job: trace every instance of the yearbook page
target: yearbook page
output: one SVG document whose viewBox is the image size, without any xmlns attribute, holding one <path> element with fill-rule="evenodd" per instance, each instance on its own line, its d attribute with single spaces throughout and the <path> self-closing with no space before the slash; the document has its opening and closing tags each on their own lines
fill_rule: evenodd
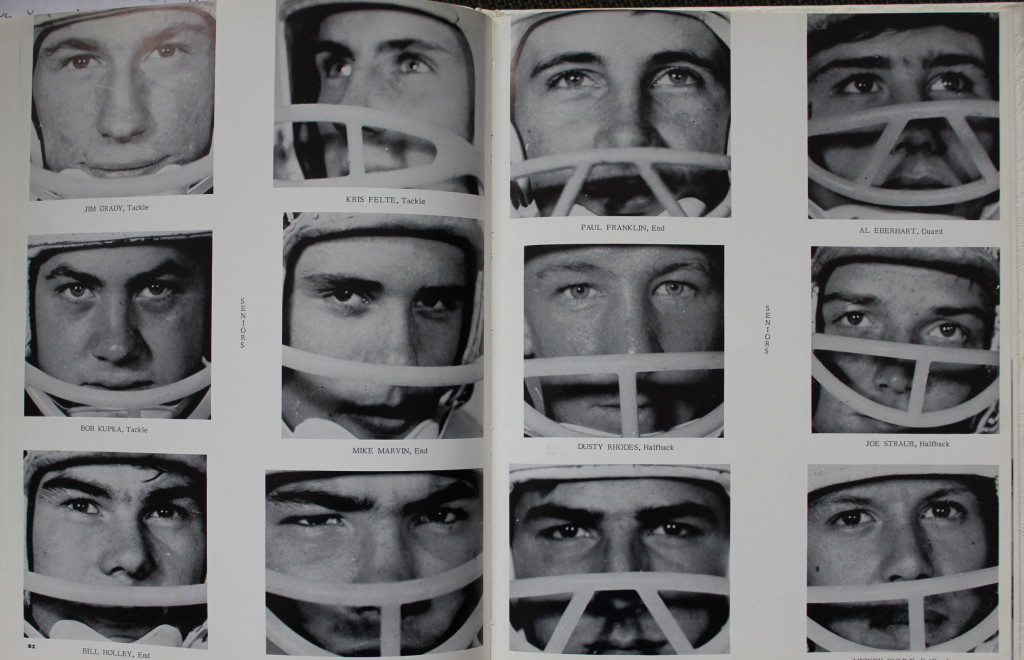
<svg viewBox="0 0 1024 660">
<path fill-rule="evenodd" d="M 738 658 L 795 658 L 822 651 L 849 658 L 1019 657 L 1019 615 L 1014 613 L 1014 567 L 1020 565 L 1013 511 L 1014 403 L 1011 384 L 1019 334 L 1014 240 L 1020 140 L 1014 117 L 1020 78 L 1010 54 L 1021 20 L 1019 8 L 963 6 L 696 11 L 688 9 L 510 12 L 494 19 L 496 152 L 495 179 L 510 181 L 511 199 L 493 199 L 496 304 L 493 319 L 494 558 L 492 652 L 495 656 L 708 654 Z"/>
</svg>

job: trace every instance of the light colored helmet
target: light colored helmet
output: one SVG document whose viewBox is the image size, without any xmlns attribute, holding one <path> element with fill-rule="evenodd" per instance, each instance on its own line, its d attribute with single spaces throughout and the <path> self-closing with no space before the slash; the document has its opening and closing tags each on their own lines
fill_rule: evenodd
<svg viewBox="0 0 1024 660">
<path fill-rule="evenodd" d="M 955 217 L 944 208 L 977 200 L 984 209 L 979 219 L 998 219 L 999 170 L 979 138 L 979 126 L 998 127 L 999 105 L 997 100 L 965 99 L 906 103 L 874 107 L 829 117 L 810 117 L 808 124 L 809 147 L 808 174 L 811 182 L 852 201 L 825 209 L 811 199 L 809 203 L 811 218 L 866 219 L 909 218 L 930 219 Z M 886 179 L 901 159 L 895 147 L 911 123 L 936 124 L 948 129 L 960 143 L 976 174 L 973 179 L 951 187 L 919 189 L 886 186 Z M 976 34 L 985 46 L 998 43 L 997 20 L 994 14 L 872 14 L 810 14 L 808 18 L 809 41 L 823 43 L 822 47 L 814 46 L 814 50 L 821 50 L 862 22 L 875 28 L 908 29 L 931 26 L 947 19 L 951 27 Z M 815 160 L 814 145 L 844 135 L 865 136 L 875 132 L 877 137 L 859 172 L 848 177 L 831 171 Z"/>
<path fill-rule="evenodd" d="M 307 245 L 322 240 L 333 240 L 352 235 L 381 235 L 419 237 L 451 242 L 466 251 L 467 262 L 474 273 L 472 310 L 464 330 L 462 355 L 457 365 L 433 367 L 386 365 L 339 359 L 307 352 L 288 345 L 283 346 L 283 367 L 308 374 L 345 381 L 409 387 L 445 387 L 449 388 L 439 400 L 434 419 L 442 429 L 454 410 L 466 403 L 471 395 L 473 384 L 483 379 L 483 364 L 481 360 L 483 341 L 483 236 L 478 222 L 471 219 L 435 216 L 376 214 L 351 214 L 306 212 L 286 216 L 284 235 L 284 267 L 286 280 L 290 277 L 295 261 Z"/>
<path fill-rule="evenodd" d="M 175 608 L 207 605 L 207 583 L 173 586 L 125 586 L 82 583 L 37 573 L 32 570 L 31 530 L 33 505 L 38 486 L 47 472 L 83 465 L 119 465 L 140 466 L 189 475 L 206 484 L 206 457 L 201 455 L 106 452 L 27 451 L 24 456 L 24 493 L 26 500 L 26 566 L 24 578 L 25 601 L 27 606 L 35 595 L 96 607 L 125 608 Z M 204 622 L 183 639 L 179 631 L 171 625 L 162 624 L 138 641 L 145 644 L 197 648 L 206 648 L 207 628 Z M 85 626 L 73 621 L 61 621 L 54 625 L 51 636 L 69 638 L 92 638 L 99 634 L 89 628 L 90 637 L 61 634 L 57 628 L 74 631 Z M 43 636 L 29 621 L 25 622 L 25 634 L 29 637 Z"/>
<path fill-rule="evenodd" d="M 661 593 L 681 592 L 729 598 L 729 578 L 715 575 L 678 573 L 662 571 L 606 573 L 588 573 L 521 578 L 516 578 L 513 560 L 510 596 L 512 607 L 521 599 L 527 599 L 524 609 L 529 610 L 528 599 L 566 595 L 569 601 L 544 648 L 540 649 L 528 640 L 524 631 L 512 628 L 511 639 L 512 650 L 554 653 L 562 653 L 591 601 L 601 592 L 628 591 L 635 592 L 676 654 L 705 653 L 728 653 L 730 640 L 728 621 L 708 640 L 695 647 L 673 617 Z M 510 493 L 515 496 L 517 489 L 539 482 L 552 482 L 556 483 L 613 479 L 675 479 L 713 484 L 722 488 L 728 498 L 730 491 L 730 469 L 726 466 L 628 465 L 516 465 L 510 467 Z"/>
<path fill-rule="evenodd" d="M 369 3 L 350 0 L 278 0 L 277 66 L 275 124 L 275 185 L 281 187 L 356 187 L 427 188 L 445 181 L 467 178 L 482 186 L 484 160 L 482 146 L 484 135 L 482 119 L 483 85 L 474 79 L 473 133 L 470 140 L 415 117 L 380 109 L 318 102 L 302 81 L 312 63 L 299 56 L 298 51 L 315 38 L 320 22 L 332 14 L 352 10 L 401 10 L 432 17 L 456 29 L 470 48 L 470 70 L 475 72 L 485 61 L 479 42 L 466 28 L 456 9 L 442 4 L 424 5 L 411 0 L 375 0 Z M 382 171 L 367 171 L 364 132 L 372 129 L 429 142 L 436 152 L 432 161 L 426 164 Z M 343 125 L 349 154 L 349 172 L 340 176 L 328 176 L 322 171 L 323 145 L 316 123 Z"/>
<path fill-rule="evenodd" d="M 998 432 L 999 363 L 998 338 L 999 263 L 997 249 L 991 248 L 823 247 L 815 248 L 812 264 L 813 294 L 816 326 L 820 325 L 820 297 L 832 272 L 841 265 L 864 262 L 888 263 L 929 268 L 958 274 L 979 284 L 996 310 L 988 349 L 956 348 L 910 344 L 826 334 L 817 327 L 812 339 L 812 377 L 817 384 L 843 403 L 859 413 L 886 423 L 914 429 L 930 429 L 945 427 L 967 421 L 974 432 Z M 835 353 L 859 354 L 876 358 L 914 363 L 909 404 L 906 410 L 891 407 L 872 400 L 858 392 L 846 382 L 843 375 L 827 365 L 829 355 Z M 950 367 L 946 365 L 963 365 L 963 369 L 979 370 L 985 374 L 987 381 L 982 389 L 967 400 L 953 406 L 938 410 L 925 411 L 926 387 L 930 376 Z"/>
<path fill-rule="evenodd" d="M 36 275 L 40 264 L 55 253 L 93 248 L 144 246 L 172 243 L 205 244 L 206 261 L 209 261 L 211 234 L 207 232 L 175 232 L 171 233 L 107 233 L 33 236 L 29 238 L 28 259 L 28 306 L 26 339 L 25 392 L 43 416 L 145 418 L 169 418 L 210 419 L 210 399 L 211 367 L 207 356 L 202 357 L 202 367 L 192 374 L 174 383 L 141 390 L 106 390 L 69 383 L 49 375 L 36 366 L 32 299 Z M 209 316 L 204 321 L 209 328 Z"/>
<path fill-rule="evenodd" d="M 683 217 L 689 216 L 728 217 L 731 213 L 731 192 L 727 191 L 722 199 L 708 200 L 714 206 L 695 198 L 679 200 L 664 172 L 686 168 L 729 174 L 731 166 L 730 149 L 725 154 L 656 147 L 638 147 L 598 148 L 581 151 L 546 155 L 534 158 L 526 158 L 523 140 L 513 117 L 512 137 L 513 161 L 511 167 L 512 203 L 517 210 L 533 203 L 529 177 L 537 174 L 572 169 L 549 216 L 568 216 L 587 182 L 599 181 L 601 165 L 625 165 L 634 170 L 647 187 L 652 199 L 656 200 L 667 215 Z M 513 21 L 513 71 L 516 66 L 525 41 L 535 28 L 551 20 L 582 12 L 565 11 L 527 14 Z M 730 19 L 725 13 L 704 11 L 670 11 L 699 21 L 712 31 L 726 49 L 730 49 Z"/>
<path fill-rule="evenodd" d="M 379 656 L 386 657 L 402 655 L 402 607 L 468 589 L 483 577 L 483 555 L 478 555 L 461 565 L 438 575 L 391 583 L 353 583 L 337 584 L 297 577 L 270 569 L 266 571 L 266 594 L 290 600 L 335 607 L 372 608 L 379 610 Z M 336 656 L 289 627 L 268 605 L 266 612 L 266 630 L 268 646 L 276 652 L 288 655 L 331 657 Z M 483 600 L 481 596 L 471 611 L 452 633 L 435 647 L 425 653 L 442 653 L 463 650 L 478 645 L 483 623 Z M 268 475 L 281 474 L 283 471 L 268 471 Z"/>
<path fill-rule="evenodd" d="M 870 607 L 872 603 L 890 606 L 894 601 L 906 604 L 909 620 L 909 651 L 962 652 L 993 651 L 998 631 L 998 608 L 995 603 L 992 610 L 973 626 L 956 637 L 936 645 L 926 646 L 927 623 L 925 602 L 927 598 L 941 594 L 998 586 L 998 565 L 970 572 L 922 579 L 862 585 L 808 586 L 808 640 L 820 649 L 835 652 L 857 652 L 883 650 L 863 645 L 834 633 L 813 619 L 810 606 L 817 604 L 859 604 Z M 809 469 L 809 497 L 813 500 L 820 491 L 880 480 L 929 477 L 936 478 L 962 477 L 983 479 L 990 482 L 994 493 L 999 469 L 994 466 L 876 465 L 811 465 Z M 997 511 L 985 511 L 994 518 Z"/>
<path fill-rule="evenodd" d="M 203 194 L 211 191 L 213 186 L 213 157 L 211 152 L 190 163 L 170 165 L 155 173 L 126 178 L 93 178 L 83 171 L 74 169 L 58 172 L 47 169 L 43 149 L 45 137 L 36 119 L 33 107 L 33 140 L 31 149 L 30 192 L 32 198 L 40 200 L 143 196 L 175 194 Z M 190 11 L 208 17 L 211 23 L 215 22 L 215 3 L 202 1 L 178 5 L 162 5 L 158 7 L 139 7 L 112 9 L 92 12 L 46 15 L 37 16 L 35 27 L 35 51 L 36 57 L 43 39 L 54 30 L 76 23 L 141 12 Z M 211 141 L 212 145 L 212 120 L 211 116 Z"/>
</svg>

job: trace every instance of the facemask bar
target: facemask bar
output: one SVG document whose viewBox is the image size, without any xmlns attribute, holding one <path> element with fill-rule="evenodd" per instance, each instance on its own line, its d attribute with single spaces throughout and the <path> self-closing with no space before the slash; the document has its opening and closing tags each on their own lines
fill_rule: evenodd
<svg viewBox="0 0 1024 660">
<path fill-rule="evenodd" d="M 598 165 L 633 165 L 654 196 L 670 216 L 683 217 L 689 216 L 654 166 L 658 164 L 693 167 L 729 172 L 731 159 L 728 155 L 650 147 L 627 147 L 623 148 L 607 148 L 548 155 L 512 163 L 511 170 L 512 180 L 527 179 L 534 174 L 571 168 L 573 172 L 563 187 L 556 204 L 550 215 L 555 217 L 568 215 L 586 182 L 600 178 L 590 176 L 591 170 Z M 730 194 L 716 207 L 702 215 L 706 217 L 727 217 L 731 211 Z"/>
<path fill-rule="evenodd" d="M 202 605 L 207 604 L 207 587 L 206 583 L 175 586 L 119 586 L 80 583 L 28 571 L 24 575 L 24 591 L 34 594 L 99 607 L 174 607 Z"/>
<path fill-rule="evenodd" d="M 45 200 L 52 199 L 149 196 L 165 194 L 204 194 L 213 188 L 213 159 L 211 154 L 192 162 L 179 166 L 170 165 L 162 170 L 151 174 L 134 177 L 105 179 L 91 177 L 83 172 L 79 175 L 51 171 L 34 164 L 30 172 L 30 191 L 33 197 Z"/>
<path fill-rule="evenodd" d="M 927 384 L 933 363 L 959 364 L 997 368 L 999 359 L 998 352 L 981 349 L 950 348 L 890 342 L 817 333 L 812 338 L 813 351 L 829 351 L 914 362 L 914 367 L 907 410 L 896 409 L 871 400 L 844 383 L 824 365 L 816 352 L 812 358 L 812 377 L 833 396 L 857 412 L 887 423 L 910 428 L 931 428 L 951 425 L 979 414 L 996 403 L 999 395 L 998 376 L 983 391 L 967 401 L 947 409 L 924 412 L 924 407 L 927 391 Z"/>
<path fill-rule="evenodd" d="M 188 419 L 208 419 L 210 415 L 210 396 L 211 370 L 210 363 L 204 359 L 203 369 L 175 383 L 143 390 L 121 391 L 79 386 L 59 380 L 26 362 L 25 389 L 32 400 L 45 416 L 86 416 L 140 418 L 170 418 L 179 406 L 167 403 L 185 399 L 205 389 L 205 394 Z M 56 403 L 51 397 L 63 399 L 84 406 L 66 409 Z"/>
<path fill-rule="evenodd" d="M 360 584 L 328 584 L 321 581 L 298 578 L 271 570 L 266 571 L 266 593 L 293 600 L 317 604 L 347 607 L 374 607 L 380 609 L 380 656 L 401 656 L 401 607 L 407 604 L 429 600 L 463 589 L 483 576 L 483 557 L 479 555 L 461 566 L 436 576 L 394 583 Z M 267 614 L 267 635 L 273 642 L 290 655 L 334 656 L 294 632 L 268 609 Z M 445 652 L 469 648 L 482 627 L 482 598 L 459 630 L 429 653 Z"/>
<path fill-rule="evenodd" d="M 471 364 L 439 367 L 401 366 L 369 363 L 337 359 L 299 350 L 289 346 L 282 346 L 282 358 L 284 367 L 312 375 L 347 381 L 354 381 L 375 385 L 391 385 L 409 387 L 432 387 L 455 386 L 479 382 L 483 379 L 483 363 L 478 361 Z"/>
<path fill-rule="evenodd" d="M 720 352 L 694 352 L 690 353 L 654 353 L 634 355 L 596 355 L 525 359 L 523 376 L 527 379 L 560 376 L 574 376 L 598 374 L 614 374 L 618 380 L 622 437 L 639 437 L 639 415 L 637 403 L 637 373 L 674 371 L 707 371 L 724 369 L 724 354 Z M 616 435 L 589 430 L 581 432 L 548 418 L 527 403 L 525 407 L 525 424 L 528 429 L 548 437 L 621 437 Z M 707 437 L 717 433 L 724 424 L 724 408 L 721 404 L 705 416 L 681 427 L 643 437 Z"/>
<path fill-rule="evenodd" d="M 728 653 L 729 635 L 727 623 L 711 640 L 695 649 L 676 621 L 659 593 L 667 591 L 729 596 L 729 581 L 726 577 L 697 574 L 685 574 L 666 572 L 627 572 L 623 573 L 599 573 L 538 577 L 513 580 L 510 586 L 511 599 L 532 598 L 571 593 L 571 598 L 543 651 L 549 653 L 562 653 L 595 593 L 609 591 L 631 591 L 637 594 L 663 633 L 676 654 L 705 653 Z"/>
<path fill-rule="evenodd" d="M 998 582 L 998 566 L 984 569 L 960 574 L 925 579 L 865 585 L 811 586 L 807 588 L 808 604 L 863 603 L 902 601 L 907 603 L 908 610 L 910 646 L 909 651 L 940 651 L 965 652 L 971 650 L 998 632 L 998 608 L 994 608 L 981 622 L 960 636 L 933 646 L 926 646 L 925 598 L 932 596 L 993 585 Z M 823 648 L 833 652 L 868 651 L 880 650 L 858 644 L 835 634 L 808 617 L 808 638 Z"/>
<path fill-rule="evenodd" d="M 866 162 L 856 176 L 848 179 L 831 172 L 811 160 L 808 164 L 809 179 L 828 189 L 851 199 L 870 204 L 894 207 L 925 207 L 955 204 L 985 197 L 999 189 L 999 173 L 966 118 L 998 119 L 999 102 L 986 100 L 954 100 L 925 102 L 879 107 L 837 116 L 808 120 L 808 130 L 810 138 L 863 132 L 867 129 L 884 127 Z M 888 189 L 879 187 L 905 156 L 895 151 L 896 145 L 911 121 L 945 120 L 966 150 L 981 178 L 950 188 L 919 190 Z"/>
<path fill-rule="evenodd" d="M 305 179 L 300 181 L 276 180 L 275 185 L 281 187 L 319 187 L 352 186 L 407 188 L 420 188 L 435 183 L 472 175 L 480 184 L 479 174 L 483 171 L 483 155 L 469 142 L 452 132 L 400 114 L 363 107 L 317 103 L 287 105 L 276 108 L 277 125 L 299 123 L 331 123 L 344 125 L 348 152 L 349 175 L 317 179 Z M 428 141 L 434 146 L 436 153 L 433 161 L 428 164 L 396 170 L 371 172 L 366 171 L 363 131 L 368 128 L 394 132 Z"/>
</svg>

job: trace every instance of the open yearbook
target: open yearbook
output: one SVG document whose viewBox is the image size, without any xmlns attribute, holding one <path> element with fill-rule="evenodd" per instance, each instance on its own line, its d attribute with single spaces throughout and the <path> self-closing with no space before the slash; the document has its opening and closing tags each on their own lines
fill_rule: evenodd
<svg viewBox="0 0 1024 660">
<path fill-rule="evenodd" d="M 0 657 L 20 660 L 414 656 L 428 653 L 455 660 L 581 655 L 689 655 L 788 660 L 819 652 L 849 659 L 1021 658 L 1019 306 L 1024 8 L 1016 4 L 487 12 L 424 0 L 217 0 L 31 16 L 0 21 L 0 247 L 3 253 L 2 447 Z"/>
</svg>

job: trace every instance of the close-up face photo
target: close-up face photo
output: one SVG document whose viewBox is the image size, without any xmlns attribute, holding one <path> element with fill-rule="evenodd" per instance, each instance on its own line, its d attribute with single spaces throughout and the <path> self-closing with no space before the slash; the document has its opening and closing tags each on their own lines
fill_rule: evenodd
<svg viewBox="0 0 1024 660">
<path fill-rule="evenodd" d="M 211 153 L 214 95 L 215 22 L 212 5 L 201 3 L 187 6 L 110 10 L 90 13 L 50 16 L 37 22 L 33 82 L 33 116 L 39 156 L 34 163 L 44 171 L 33 171 L 33 194 L 39 198 L 148 194 L 178 194 L 207 192 L 212 185 L 212 165 L 190 180 L 175 171 Z M 125 180 L 164 174 L 164 185 L 155 178 L 142 187 L 127 182 L 121 194 L 113 180 L 89 190 L 89 184 L 71 181 L 65 193 L 60 182 L 72 176 L 82 179 Z"/>
<path fill-rule="evenodd" d="M 994 478 L 981 476 L 968 468 L 947 473 L 900 475 L 897 467 L 882 466 L 875 471 L 884 476 L 871 477 L 871 466 L 853 466 L 865 478 L 849 482 L 831 483 L 808 494 L 808 578 L 809 594 L 808 616 L 813 623 L 812 650 L 846 651 L 860 649 L 923 650 L 930 646 L 965 651 L 995 632 L 984 619 L 994 612 L 997 602 L 995 575 L 983 570 L 996 566 L 996 505 Z M 829 482 L 828 471 L 842 472 L 834 466 L 812 466 L 812 486 L 817 467 Z M 879 585 L 873 591 L 865 585 Z"/>
<path fill-rule="evenodd" d="M 708 414 L 722 403 L 723 385 L 721 365 L 712 354 L 722 351 L 724 339 L 723 247 L 717 246 L 600 246 L 570 245 L 562 246 L 530 246 L 525 249 L 524 300 L 526 387 L 532 407 L 556 422 L 608 435 L 641 435 L 676 430 L 686 437 L 685 425 Z M 544 358 L 580 358 L 600 355 L 596 360 L 568 360 L 562 373 L 553 365 L 550 375 L 543 371 Z M 627 373 L 631 362 L 638 363 L 628 377 L 617 378 L 609 361 L 621 361 Z M 631 384 L 636 406 L 623 403 L 622 380 Z"/>
<path fill-rule="evenodd" d="M 477 192 L 471 176 L 456 176 L 459 165 L 447 162 L 456 154 L 471 153 L 475 130 L 475 85 L 473 56 L 464 32 L 448 18 L 394 4 L 296 3 L 284 0 L 280 6 L 287 41 L 279 55 L 288 58 L 292 104 L 316 104 L 317 119 L 291 125 L 280 124 L 275 151 L 275 179 L 336 179 L 340 185 L 364 185 L 352 182 L 363 175 L 395 187 L 415 187 L 462 192 Z M 480 176 L 466 168 L 460 174 Z"/>
<path fill-rule="evenodd" d="M 200 408 L 196 397 L 210 382 L 188 387 L 175 385 L 204 369 L 210 340 L 210 234 L 143 237 L 72 235 L 70 241 L 30 239 L 30 304 L 31 326 L 29 365 L 68 387 L 39 385 L 39 389 L 61 399 L 54 404 L 66 414 L 101 416 L 102 404 L 93 403 L 91 408 L 73 405 L 75 401 L 86 402 L 106 392 L 110 411 L 123 410 L 117 416 L 140 417 L 187 417 Z M 167 394 L 163 400 L 140 404 L 137 395 L 123 396 L 145 390 Z M 32 395 L 38 409 L 27 409 L 27 414 L 54 414 L 51 404 Z M 38 385 L 30 378 L 29 387 Z"/>
<path fill-rule="evenodd" d="M 546 157 L 550 167 L 529 172 L 520 180 L 534 205 L 534 215 L 705 215 L 722 202 L 729 188 L 727 151 L 730 120 L 730 60 L 728 44 L 728 20 L 720 15 L 654 11 L 601 11 L 535 15 L 522 19 L 514 54 L 512 78 L 512 119 L 527 170 L 542 167 L 530 160 Z M 570 181 L 585 175 L 585 182 L 569 199 L 559 200 Z"/>
<path fill-rule="evenodd" d="M 174 587 L 203 584 L 206 574 L 206 497 L 205 458 L 200 456 L 30 452 L 26 458 L 29 505 L 28 568 L 36 578 L 26 586 L 26 621 L 45 638 L 90 639 L 96 636 L 112 641 L 180 646 L 205 619 L 205 593 L 188 603 L 179 592 L 160 602 L 159 589 L 135 604 L 131 587 Z M 94 585 L 93 601 L 82 602 L 72 594 L 83 591 L 77 585 Z M 103 595 L 108 588 L 122 589 L 114 607 Z M 39 589 L 31 586 L 46 578 Z"/>
<path fill-rule="evenodd" d="M 437 650 L 461 650 L 478 644 L 482 566 L 478 565 L 484 534 L 479 471 L 450 471 L 446 472 L 389 473 L 280 472 L 267 474 L 266 526 L 267 607 L 277 623 L 268 627 L 268 652 L 308 655 L 375 656 L 415 655 Z"/>
<path fill-rule="evenodd" d="M 560 480 L 542 479 L 522 482 L 513 487 L 511 503 L 512 527 L 511 551 L 515 574 L 511 612 L 513 630 L 534 650 L 575 654 L 614 654 L 645 655 L 689 653 L 704 646 L 723 631 L 729 611 L 727 586 L 713 593 L 699 589 L 687 578 L 717 576 L 727 585 L 729 550 L 729 497 L 721 483 L 666 477 L 615 478 L 616 466 L 596 466 L 609 472 L 609 478 Z M 725 647 L 709 646 L 703 652 L 724 652 L 729 644 L 726 638 Z"/>
<path fill-rule="evenodd" d="M 998 407 L 998 353 L 994 339 L 998 298 L 998 255 L 983 248 L 817 248 L 814 260 L 816 276 L 817 333 L 815 339 L 813 430 L 818 433 L 883 433 L 920 432 L 967 433 L 973 430 L 992 430 Z"/>
<path fill-rule="evenodd" d="M 403 438 L 426 420 L 440 421 L 440 402 L 457 384 L 440 380 L 433 386 L 419 385 L 416 378 L 403 385 L 400 378 L 369 380 L 357 373 L 359 364 L 389 368 L 454 367 L 463 363 L 473 321 L 479 262 L 470 236 L 477 236 L 475 221 L 391 218 L 392 226 L 372 225 L 373 216 L 306 215 L 297 217 L 290 236 L 308 233 L 309 240 L 293 244 L 289 238 L 284 308 L 286 347 L 350 365 L 349 374 L 286 367 L 283 379 L 283 422 L 293 431 L 307 420 L 324 420 L 360 438 Z"/>
<path fill-rule="evenodd" d="M 810 177 L 809 187 L 812 217 L 841 218 L 998 219 L 998 22 L 988 14 L 921 14 L 809 15 L 808 19 L 808 93 Z"/>
</svg>

